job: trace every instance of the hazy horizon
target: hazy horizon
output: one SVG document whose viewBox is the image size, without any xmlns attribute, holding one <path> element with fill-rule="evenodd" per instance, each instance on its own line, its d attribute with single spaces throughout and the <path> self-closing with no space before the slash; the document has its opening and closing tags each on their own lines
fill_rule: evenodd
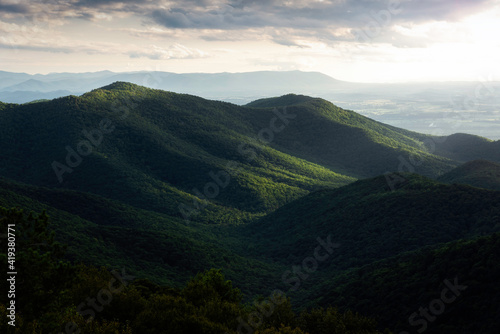
<svg viewBox="0 0 500 334">
<path fill-rule="evenodd" d="M 267 70 L 245 71 L 230 71 L 216 72 L 218 71 L 210 72 L 211 71 L 203 72 L 187 72 L 165 71 L 152 71 L 147 69 L 141 70 L 139 69 L 131 71 L 114 71 L 106 69 L 87 71 L 50 71 L 46 72 L 20 71 L 12 71 L 0 68 L 0 72 L 5 72 L 21 74 L 26 74 L 34 76 L 39 75 L 45 76 L 59 74 L 93 74 L 103 72 L 111 72 L 117 74 L 131 73 L 158 72 L 177 74 L 181 75 L 184 74 L 222 74 L 226 73 L 233 74 L 242 74 L 260 72 L 294 72 L 294 71 L 306 73 L 317 73 L 322 74 L 339 81 L 343 81 L 351 83 L 380 84 L 396 84 L 400 83 L 404 84 L 406 83 L 410 84 L 429 83 L 470 83 L 487 81 L 490 82 L 500 82 L 500 78 L 494 78 L 479 77 L 474 79 L 450 80 L 437 80 L 405 81 L 369 82 L 351 81 L 338 79 L 337 77 L 331 75 L 320 71 L 298 70 Z"/>
</svg>

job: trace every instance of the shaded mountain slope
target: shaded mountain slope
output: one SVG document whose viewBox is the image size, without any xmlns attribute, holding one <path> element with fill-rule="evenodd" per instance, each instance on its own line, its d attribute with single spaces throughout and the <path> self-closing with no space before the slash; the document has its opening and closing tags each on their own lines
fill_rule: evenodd
<svg viewBox="0 0 500 334">
<path fill-rule="evenodd" d="M 500 233 L 471 240 L 448 243 L 436 249 L 423 249 L 371 264 L 347 272 L 316 288 L 315 294 L 319 297 L 316 305 L 339 305 L 343 309 L 349 309 L 377 317 L 382 327 L 386 327 L 397 333 L 457 333 L 461 334 L 476 333 L 497 333 L 500 325 L 498 316 L 500 296 L 500 289 L 497 283 L 500 278 Z"/>
<path fill-rule="evenodd" d="M 496 162 L 500 162 L 500 141 L 494 141 L 481 137 L 473 135 L 459 133 L 445 137 L 436 137 L 436 154 L 458 161 L 463 162 L 482 159 Z"/>
<path fill-rule="evenodd" d="M 404 252 L 418 249 L 426 246 L 489 234 L 500 230 L 500 192 L 459 185 L 446 185 L 415 174 L 403 174 L 390 178 L 394 182 L 392 191 L 385 176 L 359 181 L 342 188 L 318 191 L 286 205 L 261 219 L 241 229 L 254 242 L 248 246 L 248 250 L 265 258 L 272 258 L 276 261 L 302 260 L 317 243 L 317 237 L 325 237 L 331 234 L 331 239 L 341 245 L 335 252 L 334 271 L 363 265 Z M 396 183 L 397 178 L 405 182 Z"/>
<path fill-rule="evenodd" d="M 476 160 L 474 161 L 468 162 L 443 175 L 438 178 L 439 181 L 447 183 L 453 183 L 466 184 L 477 187 L 496 190 L 500 190 L 500 164 L 484 160 Z"/>
<path fill-rule="evenodd" d="M 36 212 L 46 211 L 51 219 L 51 229 L 55 230 L 59 240 L 68 245 L 67 254 L 68 258 L 76 262 L 82 262 L 98 266 L 103 265 L 110 268 L 123 267 L 141 277 L 161 283 L 178 286 L 197 273 L 215 267 L 224 268 L 226 275 L 241 283 L 242 288 L 247 294 L 258 292 L 263 293 L 269 290 L 265 282 L 273 281 L 271 274 L 278 266 L 235 254 L 227 245 L 223 234 L 202 224 L 194 224 L 186 225 L 183 220 L 155 212 L 140 209 L 95 195 L 68 190 L 36 187 L 0 178 L 0 206 L 28 208 Z"/>
</svg>

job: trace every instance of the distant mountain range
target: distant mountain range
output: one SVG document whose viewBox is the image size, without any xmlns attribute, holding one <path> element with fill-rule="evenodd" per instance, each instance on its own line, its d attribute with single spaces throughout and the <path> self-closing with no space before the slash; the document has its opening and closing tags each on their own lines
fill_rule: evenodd
<svg viewBox="0 0 500 334">
<path fill-rule="evenodd" d="M 332 305 L 369 315 L 391 330 L 409 330 L 408 317 L 440 296 L 444 280 L 456 278 L 468 288 L 429 329 L 428 333 L 496 333 L 498 307 L 482 307 L 484 301 L 500 300 L 498 255 L 500 226 L 500 194 L 497 190 L 500 142 L 465 134 L 431 136 L 383 124 L 319 98 L 296 94 L 260 99 L 243 106 L 145 87 L 126 82 L 116 82 L 83 94 L 24 104 L 0 103 L 0 206 L 47 212 L 58 239 L 68 245 L 68 259 L 106 267 L 126 266 L 136 276 L 179 288 L 193 275 L 208 268 L 221 268 L 234 285 L 240 287 L 248 299 L 279 289 L 290 293 L 295 307 Z M 465 324 L 462 317 L 473 313 L 474 319 Z M 98 80 L 99 74 L 89 74 L 89 80 Z M 322 264 L 314 259 L 330 255 Z"/>
<path fill-rule="evenodd" d="M 171 91 L 179 93 L 186 93 L 195 94 L 200 96 L 224 99 L 238 98 L 241 93 L 243 97 L 262 97 L 262 93 L 276 95 L 298 92 L 309 94 L 318 91 L 328 91 L 348 84 L 317 72 L 286 71 L 282 72 L 267 71 L 242 73 L 192 73 L 180 74 L 165 72 L 133 72 L 117 73 L 106 71 L 91 73 L 55 73 L 44 75 L 30 75 L 23 73 L 0 72 L 0 101 L 15 103 L 25 103 L 36 99 L 60 97 L 68 95 L 80 95 L 88 91 L 119 81 L 131 82 L 146 87 Z"/>
</svg>

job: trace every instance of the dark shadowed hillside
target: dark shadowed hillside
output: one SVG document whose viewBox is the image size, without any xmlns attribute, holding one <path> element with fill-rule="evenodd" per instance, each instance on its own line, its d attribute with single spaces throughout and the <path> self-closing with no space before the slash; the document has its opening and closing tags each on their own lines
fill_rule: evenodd
<svg viewBox="0 0 500 334">
<path fill-rule="evenodd" d="M 441 176 L 438 180 L 442 182 L 449 183 L 467 184 L 472 186 L 496 190 L 500 190 L 500 164 L 484 160 L 477 160 L 468 162 Z"/>
</svg>

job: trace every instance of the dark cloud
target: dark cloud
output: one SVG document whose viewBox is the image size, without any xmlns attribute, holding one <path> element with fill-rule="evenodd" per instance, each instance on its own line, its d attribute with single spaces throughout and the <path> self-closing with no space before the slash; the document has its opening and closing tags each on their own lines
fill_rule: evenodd
<svg viewBox="0 0 500 334">
<path fill-rule="evenodd" d="M 29 12 L 29 7 L 23 4 L 16 4 L 4 3 L 4 1 L 0 1 L 0 13 L 5 13 L 20 14 L 24 14 Z"/>
<path fill-rule="evenodd" d="M 128 11 L 132 14 L 151 18 L 154 22 L 170 28 L 232 29 L 269 26 L 270 27 L 313 28 L 329 25 L 359 28 L 375 20 L 379 20 L 385 23 L 387 16 L 390 21 L 415 22 L 438 20 L 455 20 L 486 8 L 495 0 L 328 0 L 321 1 L 301 0 L 134 0 L 80 0 L 76 1 L 50 0 L 40 0 L 26 1 L 16 4 L 0 0 L 0 13 L 25 14 L 43 5 L 56 16 L 63 16 L 73 10 L 83 17 L 93 17 L 96 12 Z"/>
<path fill-rule="evenodd" d="M 185 11 L 181 9 L 174 8 L 167 10 L 154 10 L 151 15 L 154 21 L 166 27 L 179 28 L 191 28 L 201 26 L 207 21 L 207 17 L 202 17 L 194 18 L 192 14 L 190 15 Z"/>
<path fill-rule="evenodd" d="M 176 1 L 175 6 L 165 9 L 158 9 L 151 11 L 150 16 L 155 22 L 166 27 L 173 28 L 218 29 L 239 29 L 265 27 L 286 27 L 298 29 L 304 29 L 323 28 L 327 26 L 361 28 L 372 25 L 387 26 L 397 22 L 412 23 L 440 20 L 455 20 L 485 9 L 490 4 L 492 0 L 481 0 L 475 1 L 459 0 L 339 0 L 318 2 L 310 1 L 248 0 L 233 0 L 221 3 L 214 9 L 215 1 Z"/>
<path fill-rule="evenodd" d="M 151 14 L 151 18 L 157 23 L 163 26 L 171 28 L 217 29 L 242 29 L 254 27 L 271 26 L 276 25 L 277 21 L 273 23 L 269 15 L 265 13 L 241 11 L 228 6 L 224 6 L 214 9 L 196 8 L 188 9 L 177 7 L 166 9 L 162 9 L 154 10 Z"/>
<path fill-rule="evenodd" d="M 49 19 L 58 19 L 70 17 L 88 20 L 98 20 L 101 12 L 111 16 L 117 13 L 126 13 L 144 18 L 148 24 L 155 24 L 174 29 L 243 30 L 255 28 L 268 28 L 276 30 L 293 30 L 293 34 L 271 34 L 271 38 L 277 43 L 285 45 L 298 46 L 296 40 L 298 36 L 333 42 L 341 40 L 348 40 L 366 43 L 388 38 L 391 33 L 390 28 L 396 24 L 400 25 L 433 21 L 453 21 L 489 8 L 496 0 L 326 0 L 322 1 L 304 0 L 121 0 L 79 0 L 75 1 L 51 0 L 26 0 L 20 4 L 13 4 L 0 0 L 0 13 L 8 13 L 26 18 L 30 12 L 35 17 L 37 10 L 42 9 Z M 331 32 L 343 27 L 351 32 L 340 35 Z M 402 48 L 413 44 L 409 41 L 398 41 Z M 204 32 L 203 39 L 210 41 L 211 37 Z"/>
</svg>

